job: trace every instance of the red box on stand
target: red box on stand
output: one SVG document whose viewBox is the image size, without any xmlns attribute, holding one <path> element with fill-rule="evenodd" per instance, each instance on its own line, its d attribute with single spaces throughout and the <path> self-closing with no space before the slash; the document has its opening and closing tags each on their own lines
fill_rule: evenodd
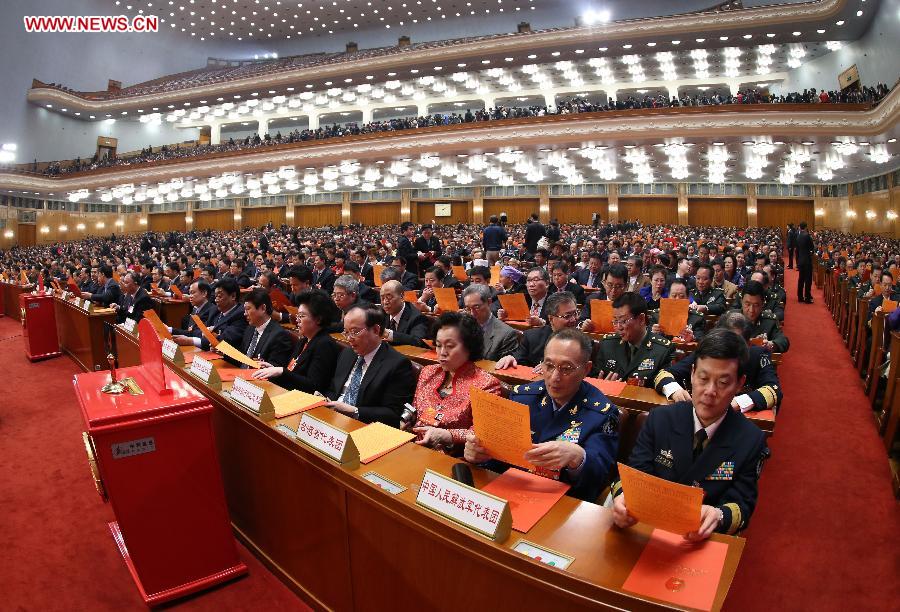
<svg viewBox="0 0 900 612">
<path fill-rule="evenodd" d="M 32 361 L 47 359 L 61 355 L 56 325 L 54 299 L 51 295 L 22 293 L 19 298 L 26 356 Z"/>
<path fill-rule="evenodd" d="M 247 568 L 239 559 L 227 509 L 211 423 L 212 406 L 207 399 L 162 365 L 160 352 L 156 370 L 151 370 L 144 358 L 143 365 L 116 370 L 118 380 L 129 383 L 127 392 L 113 396 L 100 390 L 112 380 L 109 370 L 75 375 L 74 385 L 87 430 L 83 437 L 99 493 L 110 502 L 116 519 L 109 527 L 145 603 L 155 605 L 202 590 L 247 573 Z M 141 326 L 142 346 L 153 333 L 149 324 Z"/>
</svg>

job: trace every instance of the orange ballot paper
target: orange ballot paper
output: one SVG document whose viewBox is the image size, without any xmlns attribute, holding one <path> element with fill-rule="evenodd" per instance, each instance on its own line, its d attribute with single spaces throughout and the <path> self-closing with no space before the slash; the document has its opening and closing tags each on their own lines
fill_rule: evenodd
<svg viewBox="0 0 900 612">
<path fill-rule="evenodd" d="M 614 331 L 612 320 L 613 317 L 612 302 L 608 300 L 595 299 L 590 301 L 590 309 L 591 321 L 595 324 L 595 333 L 610 333 Z"/>
<path fill-rule="evenodd" d="M 297 390 L 292 390 L 270 398 L 274 408 L 276 418 L 281 418 L 302 412 L 323 405 L 327 399 Z"/>
<path fill-rule="evenodd" d="M 890 313 L 897 309 L 898 305 L 898 302 L 893 300 L 885 299 L 882 303 L 882 309 L 884 313 Z"/>
<path fill-rule="evenodd" d="M 530 414 L 528 406 L 472 387 L 470 394 L 474 432 L 490 456 L 500 461 L 528 469 L 532 467 L 524 458 L 524 454 L 532 448 Z"/>
<path fill-rule="evenodd" d="M 665 601 L 686 608 L 708 610 L 712 609 L 726 558 L 728 548 L 726 544 L 709 540 L 699 543 L 686 542 L 681 536 L 655 528 L 634 567 L 622 586 L 623 590 Z"/>
<path fill-rule="evenodd" d="M 585 381 L 603 392 L 607 396 L 614 397 L 620 395 L 626 387 L 627 383 L 623 381 L 609 381 L 597 378 L 587 377 L 586 376 Z"/>
<path fill-rule="evenodd" d="M 687 325 L 688 319 L 689 301 L 685 299 L 662 298 L 660 301 L 659 322 L 663 334 L 671 336 L 679 336 Z"/>
<path fill-rule="evenodd" d="M 167 327 L 159 317 L 157 313 L 153 309 L 149 309 L 143 312 L 144 317 L 149 321 L 157 333 L 160 339 L 172 339 L 172 336 Z"/>
<path fill-rule="evenodd" d="M 501 373 L 501 374 L 525 380 L 535 380 L 542 379 L 544 375 L 535 373 L 533 367 L 518 365 L 517 366 L 508 368 L 501 370 L 495 370 L 495 373 Z"/>
<path fill-rule="evenodd" d="M 375 422 L 349 433 L 359 452 L 361 463 L 366 464 L 392 451 L 415 438 L 415 434 L 394 428 L 379 422 Z"/>
<path fill-rule="evenodd" d="M 468 276 L 464 266 L 457 266 L 453 265 L 452 268 L 452 272 L 454 277 L 462 282 L 468 281 Z"/>
<path fill-rule="evenodd" d="M 700 528 L 701 508 L 704 493 L 703 489 L 671 482 L 643 472 L 618 462 L 618 468 L 627 511 L 639 521 L 682 536 Z"/>
<path fill-rule="evenodd" d="M 201 331 L 202 335 L 206 338 L 210 345 L 210 346 L 214 347 L 219 344 L 219 340 L 209 329 L 203 322 L 199 316 L 195 314 L 191 314 L 191 318 Z"/>
<path fill-rule="evenodd" d="M 250 380 L 252 376 L 257 370 L 253 369 L 244 369 L 237 367 L 221 367 L 216 369 L 222 382 L 233 382 L 237 377 L 245 380 Z"/>
<path fill-rule="evenodd" d="M 249 366 L 252 368 L 259 368 L 259 364 L 258 361 L 246 355 L 225 341 L 220 341 L 216 346 L 217 351 L 239 363 Z"/>
<path fill-rule="evenodd" d="M 383 271 L 385 266 L 382 264 L 373 264 L 373 277 L 374 283 L 377 288 L 382 286 L 381 274 Z"/>
<path fill-rule="evenodd" d="M 499 294 L 498 297 L 502 308 L 506 311 L 507 319 L 515 321 L 528 321 L 531 313 L 523 293 L 512 293 L 510 294 Z"/>
<path fill-rule="evenodd" d="M 407 302 L 413 303 L 417 302 L 418 298 L 417 291 L 413 290 L 409 290 L 404 292 L 404 301 Z"/>
<path fill-rule="evenodd" d="M 493 286 L 500 283 L 500 273 L 503 267 L 496 265 L 491 268 L 491 272 L 490 285 Z"/>
<path fill-rule="evenodd" d="M 510 469 L 485 486 L 481 490 L 508 501 L 513 521 L 512 528 L 523 533 L 528 532 L 553 506 L 569 489 L 570 485 L 517 469 Z"/>
<path fill-rule="evenodd" d="M 459 310 L 458 303 L 455 290 L 452 288 L 435 288 L 433 289 L 438 309 L 439 308 L 445 312 L 455 312 Z"/>
</svg>

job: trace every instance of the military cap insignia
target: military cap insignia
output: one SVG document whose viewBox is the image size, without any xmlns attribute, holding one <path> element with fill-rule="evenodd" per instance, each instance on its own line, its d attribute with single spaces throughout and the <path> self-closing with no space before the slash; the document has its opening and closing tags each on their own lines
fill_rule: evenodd
<svg viewBox="0 0 900 612">
<path fill-rule="evenodd" d="M 615 368 L 617 365 L 617 361 L 614 359 L 608 359 L 606 363 L 606 367 L 609 368 Z"/>
</svg>

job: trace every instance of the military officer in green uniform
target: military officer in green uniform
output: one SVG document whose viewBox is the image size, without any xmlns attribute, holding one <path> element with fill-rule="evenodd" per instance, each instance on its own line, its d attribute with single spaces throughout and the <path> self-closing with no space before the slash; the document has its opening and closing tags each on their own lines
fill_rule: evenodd
<svg viewBox="0 0 900 612">
<path fill-rule="evenodd" d="M 709 264 L 700 264 L 695 275 L 695 288 L 688 293 L 693 301 L 692 309 L 696 310 L 699 314 L 706 314 L 718 316 L 725 312 L 726 306 L 726 300 L 723 290 L 712 287 L 713 273 L 713 267 Z"/>
<path fill-rule="evenodd" d="M 695 342 L 700 340 L 704 336 L 706 325 L 706 320 L 704 316 L 700 314 L 695 310 L 689 310 L 688 315 L 687 327 L 678 335 L 684 342 Z M 669 290 L 669 298 L 674 299 L 688 299 L 688 291 L 686 282 L 682 278 L 677 278 L 672 280 Z M 659 309 L 655 309 L 647 311 L 648 319 L 648 323 L 651 327 L 652 333 L 664 336 L 671 340 L 673 338 L 662 333 L 658 326 L 659 320 Z"/>
<path fill-rule="evenodd" d="M 544 380 L 516 385 L 510 395 L 510 399 L 528 406 L 532 433 L 532 447 L 523 455 L 523 463 L 531 465 L 537 474 L 571 484 L 568 495 L 593 503 L 607 483 L 617 458 L 619 410 L 599 389 L 583 380 L 592 367 L 590 338 L 578 329 L 564 328 L 552 335 L 545 346 L 542 364 Z M 473 432 L 467 436 L 464 452 L 465 460 L 499 472 L 509 468 L 507 464 L 492 458 Z"/>
<path fill-rule="evenodd" d="M 661 336 L 651 333 L 648 327 L 647 304 L 638 293 L 626 292 L 613 302 L 613 323 L 618 332 L 604 336 L 601 340 L 592 375 L 608 380 L 632 381 L 641 386 L 652 386 L 653 379 L 659 371 L 671 362 L 675 348 L 671 341 Z"/>
<path fill-rule="evenodd" d="M 765 289 L 762 284 L 756 281 L 750 280 L 745 285 L 741 301 L 742 311 L 749 322 L 747 337 L 751 339 L 763 338 L 763 345 L 771 352 L 785 353 L 789 348 L 789 340 L 783 333 L 775 315 L 770 312 L 764 310 Z"/>
</svg>

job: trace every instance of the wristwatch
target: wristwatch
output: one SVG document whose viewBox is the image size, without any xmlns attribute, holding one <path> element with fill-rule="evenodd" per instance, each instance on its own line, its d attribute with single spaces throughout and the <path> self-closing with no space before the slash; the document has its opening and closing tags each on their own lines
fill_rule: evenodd
<svg viewBox="0 0 900 612">
<path fill-rule="evenodd" d="M 351 417 L 357 420 L 359 419 L 359 409 L 357 408 L 356 407 L 354 411 L 351 416 Z M 723 518 L 720 518 L 720 523 L 722 519 Z M 720 509 L 720 513 L 721 515 L 721 511 Z"/>
</svg>

